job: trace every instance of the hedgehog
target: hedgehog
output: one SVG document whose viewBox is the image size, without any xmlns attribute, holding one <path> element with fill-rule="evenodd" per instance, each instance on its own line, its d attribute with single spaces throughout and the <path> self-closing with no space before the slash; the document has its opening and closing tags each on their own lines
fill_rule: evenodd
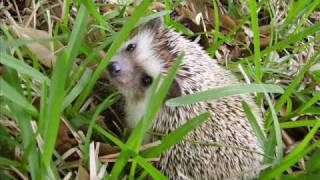
<svg viewBox="0 0 320 180">
<path fill-rule="evenodd" d="M 242 107 L 242 101 L 246 101 L 252 109 L 261 128 L 263 127 L 262 117 L 252 95 L 244 94 L 199 102 L 194 104 L 175 107 L 168 107 L 163 103 L 152 126 L 152 131 L 166 135 L 202 113 L 210 111 L 211 115 L 208 120 L 188 133 L 184 139 L 180 142 L 161 154 L 160 159 L 156 166 L 170 179 L 249 179 L 256 178 L 260 172 L 263 155 L 263 149 L 250 124 Z M 160 74 L 166 76 L 180 54 L 185 53 L 184 58 L 170 88 L 166 98 L 172 98 L 191 94 L 202 91 L 241 83 L 230 71 L 221 66 L 202 49 L 200 45 L 184 37 L 179 33 L 165 26 L 159 17 L 139 26 L 111 60 L 107 67 L 107 75 L 110 81 L 124 96 L 126 117 L 124 122 L 127 128 L 131 129 L 135 127 L 145 112 L 147 97 L 153 80 Z"/>
</svg>

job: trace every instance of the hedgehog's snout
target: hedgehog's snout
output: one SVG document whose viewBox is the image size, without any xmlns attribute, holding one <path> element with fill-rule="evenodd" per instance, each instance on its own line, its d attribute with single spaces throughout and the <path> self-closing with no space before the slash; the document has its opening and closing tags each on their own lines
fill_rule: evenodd
<svg viewBox="0 0 320 180">
<path fill-rule="evenodd" d="M 116 76 L 120 74 L 121 68 L 119 62 L 115 61 L 113 61 L 109 63 L 107 68 L 111 76 L 115 77 Z"/>
</svg>

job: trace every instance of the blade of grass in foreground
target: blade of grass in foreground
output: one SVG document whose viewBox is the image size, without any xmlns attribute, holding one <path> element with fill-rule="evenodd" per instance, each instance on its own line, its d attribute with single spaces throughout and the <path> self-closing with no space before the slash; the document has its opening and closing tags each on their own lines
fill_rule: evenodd
<svg viewBox="0 0 320 180">
<path fill-rule="evenodd" d="M 110 26 L 104 18 L 97 10 L 97 8 L 92 0 L 82 0 L 82 4 L 83 2 L 84 4 L 88 10 L 96 19 L 102 27 L 103 27 L 108 31 L 112 33 L 114 33 L 113 29 Z"/>
<path fill-rule="evenodd" d="M 5 53 L 0 53 L 0 63 L 2 63 L 4 65 L 14 69 L 18 72 L 29 76 L 38 80 L 41 82 L 46 81 L 49 85 L 50 83 L 50 79 L 46 76 L 41 73 L 24 62 L 17 59 Z"/>
<path fill-rule="evenodd" d="M 25 152 L 24 157 L 27 159 L 28 163 L 29 172 L 30 172 L 32 179 L 39 179 L 39 154 L 37 150 L 37 147 L 34 134 L 32 129 L 31 126 L 31 117 L 20 108 L 11 104 L 9 104 L 9 106 L 11 110 L 14 115 L 18 125 L 21 131 L 21 135 L 23 144 L 23 147 Z M 19 94 L 22 94 L 22 89 L 21 87 L 19 78 L 17 72 L 12 69 L 8 67 L 6 67 L 4 72 L 3 77 Z"/>
<path fill-rule="evenodd" d="M 320 122 L 320 119 L 316 119 L 318 120 L 300 120 L 289 122 L 284 122 L 280 123 L 280 127 L 283 129 L 295 128 L 299 127 L 310 126 L 314 126 L 319 120 Z"/>
<path fill-rule="evenodd" d="M 270 129 L 266 140 L 267 140 L 265 145 L 264 152 L 265 156 L 263 160 L 263 164 L 271 164 L 273 162 L 274 158 L 267 158 L 270 157 L 274 157 L 275 148 L 274 148 L 276 145 L 276 139 L 274 129 L 272 126 L 271 129 Z"/>
<path fill-rule="evenodd" d="M 74 63 L 76 57 L 79 51 L 79 45 L 86 31 L 88 17 L 88 13 L 85 7 L 81 5 L 77 15 L 76 22 L 72 32 L 69 40 L 68 47 L 62 51 L 54 67 L 50 89 L 48 104 L 48 111 L 46 114 L 46 119 L 44 127 L 45 130 L 43 135 L 44 139 L 44 152 L 42 156 L 44 168 L 50 167 L 51 163 L 52 155 L 56 141 L 59 126 L 62 107 L 63 102 L 65 94 L 64 90 L 68 74 L 70 70 Z"/>
<path fill-rule="evenodd" d="M 159 89 L 156 93 L 154 97 L 149 98 L 149 100 L 146 107 L 149 107 L 145 113 L 144 119 L 145 123 L 145 126 L 143 126 L 144 130 L 143 134 L 144 133 L 151 127 L 153 122 L 156 117 L 157 113 L 159 109 L 163 103 L 164 100 L 167 95 L 175 76 L 178 71 L 179 68 L 182 63 L 184 57 L 184 53 L 180 54 L 175 63 L 172 67 L 170 71 L 165 79 L 162 83 Z"/>
<path fill-rule="evenodd" d="M 171 21 L 170 14 L 168 14 L 164 16 L 164 21 L 166 25 L 170 25 Z M 171 11 L 171 7 L 170 2 L 169 0 L 164 0 L 165 8 L 166 11 Z"/>
<path fill-rule="evenodd" d="M 263 148 L 264 147 L 265 147 L 266 142 L 266 138 L 264 133 L 262 129 L 258 123 L 256 118 L 255 117 L 254 113 L 252 112 L 250 107 L 248 103 L 244 101 L 242 101 L 242 105 L 244 110 L 253 130 L 255 133 L 259 141 Z"/>
<path fill-rule="evenodd" d="M 59 40 L 65 37 L 61 36 L 56 36 L 58 37 L 43 39 L 33 39 L 29 40 L 31 39 L 25 40 L 15 40 L 5 41 L 5 42 L 0 44 L 0 48 L 5 49 L 10 48 L 14 48 L 19 47 L 25 45 L 37 43 L 45 43 L 52 42 L 56 40 Z"/>
<path fill-rule="evenodd" d="M 215 33 L 220 33 L 220 21 L 219 8 L 217 2 L 217 0 L 213 0 L 214 14 L 214 21 Z M 217 44 L 218 40 L 218 36 L 214 36 L 214 40 L 212 44 Z M 210 53 L 214 53 L 216 52 L 212 52 Z"/>
<path fill-rule="evenodd" d="M 65 98 L 63 104 L 63 109 L 64 109 L 72 103 L 81 92 L 85 86 L 89 81 L 91 77 L 92 73 L 92 70 L 90 69 L 86 69 L 83 75 L 78 82 L 70 92 Z"/>
<path fill-rule="evenodd" d="M 124 152 L 134 157 L 134 160 L 141 166 L 155 179 L 167 179 L 166 177 L 162 175 L 160 171 L 155 168 L 136 152 L 128 148 L 128 146 L 112 135 L 104 130 L 104 129 L 96 125 L 94 125 L 95 130 L 96 130 L 103 135 L 109 139 L 119 147 L 121 148 L 122 152 Z M 118 179 L 118 177 L 114 177 L 111 175 L 108 177 L 111 179 Z M 125 158 L 123 155 L 122 158 Z M 121 158 L 120 156 L 118 159 Z"/>
<path fill-rule="evenodd" d="M 127 22 L 117 36 L 108 51 L 104 59 L 101 61 L 93 75 L 91 80 L 83 91 L 80 95 L 75 104 L 72 111 L 76 112 L 79 110 L 83 103 L 91 92 L 92 89 L 96 83 L 101 74 L 105 69 L 111 59 L 115 54 L 120 47 L 123 41 L 126 40 L 129 35 L 129 34 L 134 27 L 135 25 L 142 16 L 147 9 L 149 5 L 154 1 L 151 0 L 145 0 L 137 7 L 133 13 L 133 15 L 129 18 Z"/>
<path fill-rule="evenodd" d="M 293 44 L 301 40 L 309 35 L 313 34 L 320 31 L 320 23 L 317 23 L 312 26 L 307 28 L 303 31 L 296 34 L 290 35 L 284 40 L 280 41 L 276 44 L 261 51 L 261 55 L 266 55 L 270 54 L 270 52 L 285 48 L 292 44 Z M 253 57 L 248 57 L 248 59 L 252 58 Z"/>
<path fill-rule="evenodd" d="M 297 162 L 304 156 L 312 150 L 320 145 L 320 141 L 319 140 L 315 143 L 309 146 L 307 146 L 317 132 L 320 126 L 320 121 L 318 121 L 308 134 L 305 137 L 299 145 L 289 154 L 278 164 L 273 168 L 266 172 L 262 174 L 261 179 L 272 179 L 275 177 L 280 175 L 291 166 L 295 164 Z"/>
<path fill-rule="evenodd" d="M 190 95 L 180 97 L 171 99 L 166 102 L 167 107 L 168 106 L 178 106 L 195 103 L 202 101 L 204 101 L 214 99 L 218 99 L 224 97 L 242 94 L 247 93 L 257 93 L 261 92 L 278 93 L 283 93 L 283 89 L 279 86 L 270 84 L 238 84 L 236 85 L 232 85 L 224 87 L 209 90 L 192 94 Z"/>
<path fill-rule="evenodd" d="M 148 100 L 146 105 L 147 109 L 142 119 L 134 129 L 127 142 L 128 148 L 134 149 L 136 153 L 141 145 L 143 136 L 147 130 L 151 127 L 152 123 L 155 118 L 159 108 L 161 106 L 173 81 L 176 73 L 179 67 L 182 62 L 184 55 L 184 53 L 180 54 L 175 63 L 172 67 L 166 78 L 161 85 L 158 91 L 156 91 L 159 86 L 157 85 L 159 81 L 159 76 L 156 80 L 152 85 L 151 90 L 151 95 L 148 96 Z M 115 164 L 113 168 L 111 173 L 112 177 L 118 177 L 127 162 L 127 159 L 131 156 L 122 151 L 119 158 Z"/>
<path fill-rule="evenodd" d="M 9 84 L 1 77 L 0 78 L 0 96 L 4 96 L 5 97 L 23 109 L 31 115 L 36 117 L 39 115 L 38 111 L 24 96 L 19 93 Z"/>
<path fill-rule="evenodd" d="M 316 93 L 315 95 L 301 106 L 297 109 L 284 117 L 282 120 L 286 120 L 301 114 L 303 114 L 304 111 L 309 108 L 314 104 L 320 101 L 320 93 Z"/>
<path fill-rule="evenodd" d="M 258 19 L 257 11 L 257 7 L 256 0 L 249 0 L 250 13 L 251 17 L 251 24 L 253 32 L 254 53 L 255 61 L 255 70 L 256 68 L 255 74 L 256 82 L 259 83 L 261 82 L 262 74 L 261 66 L 260 61 L 261 57 L 260 50 L 260 37 Z"/>
<path fill-rule="evenodd" d="M 146 23 L 154 19 L 156 19 L 164 16 L 171 13 L 171 11 L 167 11 L 163 10 L 165 11 L 156 12 L 147 16 L 141 17 L 141 18 L 137 24 L 135 25 L 138 26 L 142 24 Z"/>
<path fill-rule="evenodd" d="M 271 100 L 269 94 L 268 95 L 265 91 L 265 97 L 267 101 L 269 108 L 269 109 L 271 113 L 273 124 L 274 125 L 273 127 L 276 143 L 274 147 L 273 147 L 275 151 L 276 155 L 276 163 L 278 163 L 282 160 L 284 152 L 283 154 L 283 150 L 284 148 L 283 145 L 282 136 L 278 118 L 276 114 Z"/>
<path fill-rule="evenodd" d="M 286 18 L 283 26 L 287 28 L 284 28 L 288 31 L 292 28 L 287 26 L 294 25 L 296 26 L 296 23 L 292 22 L 296 19 L 301 17 L 300 16 L 303 12 L 303 10 L 307 5 L 311 3 L 310 0 L 299 0 L 297 1 L 289 1 L 291 2 L 290 6 L 290 10 L 288 12 L 287 18 Z"/>
<path fill-rule="evenodd" d="M 0 165 L 2 166 L 4 166 L 11 167 L 9 166 L 18 167 L 20 168 L 21 167 L 21 163 L 17 161 L 12 160 L 5 157 L 0 156 Z"/>
<path fill-rule="evenodd" d="M 310 172 L 316 172 L 316 171 L 320 172 L 320 148 L 318 148 L 318 149 L 310 158 L 307 162 L 306 165 L 306 169 Z"/>
<path fill-rule="evenodd" d="M 171 133 L 167 135 L 161 140 L 161 144 L 158 146 L 156 146 L 146 150 L 147 151 L 143 152 L 143 156 L 147 158 L 155 157 L 159 155 L 166 150 L 172 146 L 176 144 L 180 141 L 182 141 L 184 136 L 188 134 L 190 131 L 194 129 L 200 125 L 206 120 L 210 117 L 210 113 L 206 112 L 190 120 L 186 123 Z"/>
<path fill-rule="evenodd" d="M 268 55 L 272 52 L 274 51 L 283 49 L 299 41 L 312 34 L 314 34 L 320 31 L 320 23 L 316 23 L 318 24 L 314 24 L 314 25 L 304 29 L 304 31 L 294 34 L 290 35 L 285 39 L 273 45 L 268 47 L 260 52 L 261 56 Z M 255 55 L 253 55 L 246 58 L 249 62 L 250 61 L 254 60 Z"/>
<path fill-rule="evenodd" d="M 101 113 L 104 110 L 112 104 L 119 99 L 119 93 L 113 93 L 100 104 L 97 108 L 95 112 L 92 117 L 88 130 L 86 135 L 83 151 L 83 160 L 86 164 L 89 157 L 89 147 L 91 136 L 92 135 L 94 126 L 98 117 Z"/>
<path fill-rule="evenodd" d="M 69 22 L 68 22 L 69 20 L 70 8 L 72 0 L 64 0 L 64 6 L 63 13 L 64 11 L 63 16 L 63 24 L 66 28 L 68 26 Z"/>
<path fill-rule="evenodd" d="M 48 88 L 45 82 L 41 84 L 41 88 L 40 97 L 41 97 L 40 102 L 40 110 L 38 126 L 38 130 L 40 134 L 44 134 L 44 129 L 46 118 L 46 113 L 48 113 L 47 109 L 48 95 Z"/>
<path fill-rule="evenodd" d="M 145 117 L 142 117 L 138 124 L 133 131 L 130 136 L 128 141 L 127 142 L 128 145 L 133 146 L 135 143 L 136 145 L 136 147 L 134 148 L 138 149 L 139 145 L 138 141 L 140 141 L 141 140 L 144 133 L 144 127 L 145 129 L 147 125 L 146 124 Z M 151 92 L 148 96 L 149 100 L 147 106 L 145 107 L 150 107 L 151 99 L 154 98 L 154 100 L 157 96 L 157 91 L 156 93 L 157 87 L 161 86 L 160 85 L 160 82 L 162 78 L 162 75 L 159 75 L 154 81 L 152 84 L 152 86 L 150 88 L 150 92 Z"/>
<path fill-rule="evenodd" d="M 143 158 L 141 156 L 137 156 L 133 159 L 135 159 L 138 164 L 139 162 L 139 165 L 143 167 L 154 179 L 160 180 L 164 180 L 169 179 L 162 174 L 162 173 L 149 163 Z"/>
<path fill-rule="evenodd" d="M 304 75 L 312 65 L 318 61 L 320 56 L 320 51 L 313 56 L 308 61 L 302 68 L 296 76 L 291 82 L 289 86 L 288 86 L 283 94 L 280 98 L 276 103 L 274 109 L 275 109 L 275 113 L 277 114 L 290 96 L 295 90 L 295 89 L 299 83 L 303 80 L 304 76 Z M 271 124 L 271 113 L 269 113 L 266 119 L 266 124 L 268 128 Z"/>
<path fill-rule="evenodd" d="M 135 144 L 136 149 L 139 148 L 138 144 L 139 146 L 138 140 L 139 142 L 141 138 L 142 140 L 144 125 L 145 127 L 144 122 L 142 117 L 141 119 L 131 134 L 127 143 L 125 146 L 129 148 L 131 146 L 133 147 Z M 111 172 L 111 178 L 116 179 L 118 175 L 119 174 L 120 174 L 122 170 L 120 169 L 123 168 L 127 163 L 128 158 L 129 160 L 130 154 L 126 152 L 129 152 L 127 151 L 123 151 L 122 149 L 122 151 L 119 158 L 117 159 L 116 164 L 113 168 L 113 170 L 116 175 L 113 175 Z M 160 80 L 161 76 L 159 75 L 154 81 L 152 84 L 152 86 L 150 88 L 150 97 L 155 97 L 156 92 L 156 88 L 158 87 Z"/>
</svg>

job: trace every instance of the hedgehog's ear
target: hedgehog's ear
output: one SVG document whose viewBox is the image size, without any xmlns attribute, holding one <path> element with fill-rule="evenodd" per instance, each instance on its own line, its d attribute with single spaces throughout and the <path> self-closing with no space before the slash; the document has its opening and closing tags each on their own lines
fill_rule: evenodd
<svg viewBox="0 0 320 180">
<path fill-rule="evenodd" d="M 140 27 L 139 29 L 141 30 L 145 30 L 147 29 L 152 31 L 155 32 L 157 31 L 164 26 L 163 23 L 164 25 L 162 18 L 160 17 L 156 18 L 155 18 L 149 21 L 141 26 Z"/>
<path fill-rule="evenodd" d="M 168 92 L 166 99 L 169 99 L 178 97 L 182 95 L 181 88 L 179 83 L 177 79 L 175 77 Z"/>
</svg>

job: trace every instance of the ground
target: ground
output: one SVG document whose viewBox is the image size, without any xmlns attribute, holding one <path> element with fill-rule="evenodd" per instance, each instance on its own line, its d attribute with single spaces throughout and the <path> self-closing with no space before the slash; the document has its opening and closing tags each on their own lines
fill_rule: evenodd
<svg viewBox="0 0 320 180">
<path fill-rule="evenodd" d="M 100 179 L 112 174 L 111 179 L 121 175 L 129 179 L 142 178 L 148 174 L 160 178 L 164 176 L 151 164 L 158 160 L 157 153 L 149 155 L 155 150 L 166 150 L 157 142 L 141 146 L 140 143 L 123 143 L 128 134 L 121 122 L 123 118 L 123 104 L 116 91 L 107 81 L 104 70 L 110 59 L 135 26 L 158 17 L 162 17 L 166 25 L 180 32 L 186 37 L 197 42 L 221 65 L 235 73 L 240 80 L 247 84 L 273 84 L 272 88 L 266 89 L 268 93 L 256 93 L 256 100 L 264 116 L 266 137 L 259 136 L 259 128 L 255 131 L 264 144 L 266 157 L 260 179 L 273 179 L 277 177 L 298 179 L 305 178 L 312 179 L 320 175 L 320 143 L 319 139 L 320 115 L 320 1 L 302 0 L 243 1 L 239 0 L 187 1 L 148 1 L 124 3 L 112 3 L 106 0 L 99 1 L 61 0 L 44 1 L 28 0 L 5 0 L 0 2 L 0 63 L 0 179 L 34 179 L 53 178 L 80 179 L 80 177 Z M 170 142 L 163 141 L 162 144 L 172 145 L 184 136 L 180 133 L 180 137 Z M 255 118 L 251 117 L 249 108 L 247 114 L 254 127 Z M 129 137 L 136 140 L 140 138 L 137 133 Z M 156 107 L 149 108 L 150 118 Z M 282 93 L 276 93 L 274 88 L 283 89 Z M 253 86 L 248 85 L 247 92 L 251 92 Z M 215 91 L 215 97 L 220 97 L 219 91 Z M 196 101 L 197 97 L 191 97 L 191 101 Z M 148 148 L 149 154 L 142 152 Z M 202 122 L 201 116 L 196 122 Z"/>
</svg>

